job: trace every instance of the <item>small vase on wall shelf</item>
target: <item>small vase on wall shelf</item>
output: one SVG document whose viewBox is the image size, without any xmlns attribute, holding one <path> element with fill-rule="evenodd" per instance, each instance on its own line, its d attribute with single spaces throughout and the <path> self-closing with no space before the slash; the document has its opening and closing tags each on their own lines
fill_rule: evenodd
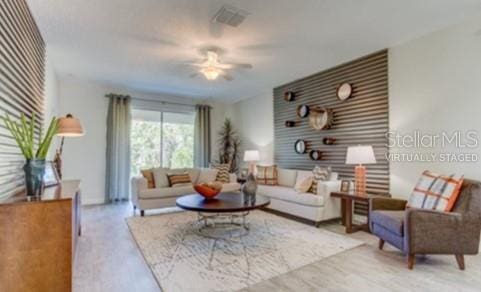
<svg viewBox="0 0 481 292">
<path fill-rule="evenodd" d="M 295 93 L 291 91 L 287 91 L 285 92 L 284 93 L 284 100 L 290 102 L 295 100 Z"/>
<path fill-rule="evenodd" d="M 336 139 L 332 137 L 327 137 L 323 138 L 323 144 L 326 145 L 334 145 L 336 141 Z"/>
</svg>

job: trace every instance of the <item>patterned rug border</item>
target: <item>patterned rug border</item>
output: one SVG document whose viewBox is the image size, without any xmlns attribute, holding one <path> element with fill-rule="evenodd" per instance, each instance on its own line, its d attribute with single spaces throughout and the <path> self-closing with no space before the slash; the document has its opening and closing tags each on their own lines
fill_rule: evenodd
<svg viewBox="0 0 481 292">
<path fill-rule="evenodd" d="M 192 213 L 191 211 L 187 211 L 175 208 L 169 208 L 163 211 L 143 217 L 140 217 L 135 215 L 128 217 L 124 219 L 130 234 L 145 263 L 148 267 L 151 274 L 155 280 L 158 286 L 161 291 L 165 291 L 161 284 L 160 280 L 156 275 L 153 269 L 153 265 L 149 264 L 148 260 L 144 252 L 136 238 L 132 229 L 129 223 L 130 220 L 152 220 L 163 216 L 167 216 L 175 214 L 186 213 Z M 322 230 L 323 232 L 330 233 L 336 236 L 348 238 L 350 240 L 359 242 L 354 246 L 346 248 L 344 250 L 298 267 L 281 274 L 273 275 L 270 277 L 262 280 L 261 282 L 267 280 L 298 270 L 308 265 L 318 262 L 326 260 L 330 258 L 360 247 L 366 245 L 366 243 L 358 239 L 354 239 L 338 233 L 322 228 L 322 225 L 319 227 L 312 226 L 302 222 L 285 217 L 275 213 L 259 210 L 254 211 L 256 212 L 260 212 L 274 216 L 282 220 L 286 220 L 291 221 L 306 227 L 306 229 L 313 228 L 317 230 Z M 250 286 L 244 287 L 246 288 Z"/>
</svg>

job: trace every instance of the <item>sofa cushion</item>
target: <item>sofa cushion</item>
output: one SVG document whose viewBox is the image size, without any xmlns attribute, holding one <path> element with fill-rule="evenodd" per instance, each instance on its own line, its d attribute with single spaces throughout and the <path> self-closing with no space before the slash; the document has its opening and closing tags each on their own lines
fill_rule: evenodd
<svg viewBox="0 0 481 292">
<path fill-rule="evenodd" d="M 230 181 L 229 172 L 230 168 L 230 164 L 228 163 L 224 164 L 211 164 L 211 168 L 217 169 L 218 170 L 216 180 L 222 183 L 229 183 Z"/>
<path fill-rule="evenodd" d="M 152 168 L 148 169 L 141 169 L 140 171 L 142 175 L 147 181 L 147 186 L 150 190 L 150 188 L 155 188 L 155 184 L 153 170 Z"/>
<path fill-rule="evenodd" d="M 170 170 L 167 168 L 163 168 L 159 167 L 157 168 L 153 168 L 152 170 L 154 178 L 155 186 L 155 188 L 160 188 L 169 187 L 169 182 L 167 176 L 167 172 Z"/>
<path fill-rule="evenodd" d="M 192 184 L 191 179 L 191 178 L 187 172 L 180 174 L 174 174 L 168 173 L 167 177 L 168 177 L 170 187 L 178 187 L 185 186 L 191 184 Z"/>
<path fill-rule="evenodd" d="M 200 173 L 200 169 L 198 168 L 186 168 L 185 170 L 189 175 L 192 183 L 195 184 L 197 181 L 199 177 Z"/>
<path fill-rule="evenodd" d="M 257 166 L 257 174 L 256 179 L 258 183 L 258 184 L 271 185 L 278 185 L 277 168 L 274 164 L 273 166 Z"/>
<path fill-rule="evenodd" d="M 386 229 L 400 236 L 403 236 L 403 227 L 404 217 L 405 211 L 390 211 L 378 210 L 370 212 L 370 220 L 372 224 L 376 224 L 381 226 Z"/>
<path fill-rule="evenodd" d="M 194 194 L 195 192 L 192 185 L 187 185 L 189 186 L 175 187 L 173 188 L 169 187 L 165 188 L 161 188 L 149 189 L 141 191 L 138 195 L 140 199 L 158 199 L 163 198 L 178 197 L 184 195 L 190 194 Z"/>
<path fill-rule="evenodd" d="M 278 185 L 287 187 L 291 187 L 293 188 L 296 182 L 297 172 L 297 170 L 285 169 L 279 168 L 277 169 L 278 179 Z"/>
<path fill-rule="evenodd" d="M 196 183 L 198 184 L 203 183 L 207 183 L 212 182 L 216 180 L 218 170 L 217 169 L 203 168 L 201 170 L 200 168 L 200 173 Z"/>
<path fill-rule="evenodd" d="M 231 192 L 240 191 L 240 184 L 236 182 L 229 182 L 231 183 L 226 183 L 222 184 L 222 192 Z"/>
<path fill-rule="evenodd" d="M 299 193 L 295 191 L 292 187 L 274 186 L 262 185 L 258 185 L 257 194 L 264 195 L 271 198 L 303 205 L 310 206 L 316 206 L 320 207 L 324 205 L 324 197 L 315 195 L 311 193 Z"/>
</svg>

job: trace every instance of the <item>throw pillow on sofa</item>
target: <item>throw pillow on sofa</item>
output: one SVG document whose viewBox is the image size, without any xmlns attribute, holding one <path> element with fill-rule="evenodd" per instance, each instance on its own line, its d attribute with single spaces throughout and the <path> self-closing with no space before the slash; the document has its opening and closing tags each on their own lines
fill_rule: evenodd
<svg viewBox="0 0 481 292">
<path fill-rule="evenodd" d="M 312 172 L 308 171 L 298 171 L 296 181 L 294 188 L 297 192 L 305 193 L 306 192 L 311 188 L 313 180 L 313 177 Z"/>
<path fill-rule="evenodd" d="M 170 170 L 167 168 L 162 168 L 158 167 L 160 168 L 153 168 L 152 170 L 154 178 L 155 186 L 155 188 L 162 188 L 169 187 L 169 182 L 167 176 L 167 172 Z"/>
<path fill-rule="evenodd" d="M 200 168 L 200 173 L 197 180 L 197 184 L 204 183 L 208 183 L 213 182 L 216 180 L 218 171 L 217 169 L 209 168 L 202 168 L 201 170 Z"/>
<path fill-rule="evenodd" d="M 167 176 L 169 181 L 169 186 L 172 187 L 180 187 L 189 185 L 193 185 L 192 184 L 190 177 L 188 173 L 184 173 L 180 174 L 176 173 L 172 174 L 169 173 Z"/>
<path fill-rule="evenodd" d="M 257 172 L 256 179 L 258 184 L 269 185 L 278 185 L 277 172 L 277 166 L 273 165 L 274 166 L 257 166 Z"/>
<path fill-rule="evenodd" d="M 448 176 L 433 173 L 429 171 L 424 171 L 421 176 L 411 195 L 408 200 L 407 207 L 410 207 L 448 212 L 452 210 L 460 191 L 465 176 L 452 175 Z"/>
<path fill-rule="evenodd" d="M 312 172 L 313 174 L 313 181 L 310 189 L 308 191 L 314 194 L 317 194 L 317 189 L 319 180 L 320 181 L 327 181 L 331 179 L 332 173 L 331 167 L 325 167 L 315 166 Z"/>
<path fill-rule="evenodd" d="M 155 184 L 153 170 L 152 168 L 148 169 L 144 169 L 140 170 L 140 171 L 142 175 L 147 181 L 147 187 L 150 189 L 155 188 Z"/>
<path fill-rule="evenodd" d="M 218 170 L 216 180 L 222 183 L 229 183 L 230 181 L 229 172 L 230 168 L 230 164 L 211 164 L 211 168 L 217 169 Z"/>
</svg>

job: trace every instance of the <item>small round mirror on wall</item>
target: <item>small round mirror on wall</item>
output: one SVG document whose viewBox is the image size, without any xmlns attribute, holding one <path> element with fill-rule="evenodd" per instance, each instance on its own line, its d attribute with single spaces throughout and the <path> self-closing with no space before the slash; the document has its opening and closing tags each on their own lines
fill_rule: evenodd
<svg viewBox="0 0 481 292">
<path fill-rule="evenodd" d="M 300 154 L 304 154 L 306 151 L 306 145 L 305 141 L 300 139 L 296 141 L 294 146 L 295 150 L 296 153 Z"/>
<path fill-rule="evenodd" d="M 302 118 L 304 118 L 308 116 L 310 111 L 310 110 L 309 106 L 305 105 L 300 105 L 297 109 L 297 115 Z"/>
<path fill-rule="evenodd" d="M 336 93 L 339 100 L 344 101 L 351 97 L 352 93 L 352 87 L 350 83 L 345 82 L 345 83 L 340 84 L 337 89 L 337 91 Z"/>
</svg>

